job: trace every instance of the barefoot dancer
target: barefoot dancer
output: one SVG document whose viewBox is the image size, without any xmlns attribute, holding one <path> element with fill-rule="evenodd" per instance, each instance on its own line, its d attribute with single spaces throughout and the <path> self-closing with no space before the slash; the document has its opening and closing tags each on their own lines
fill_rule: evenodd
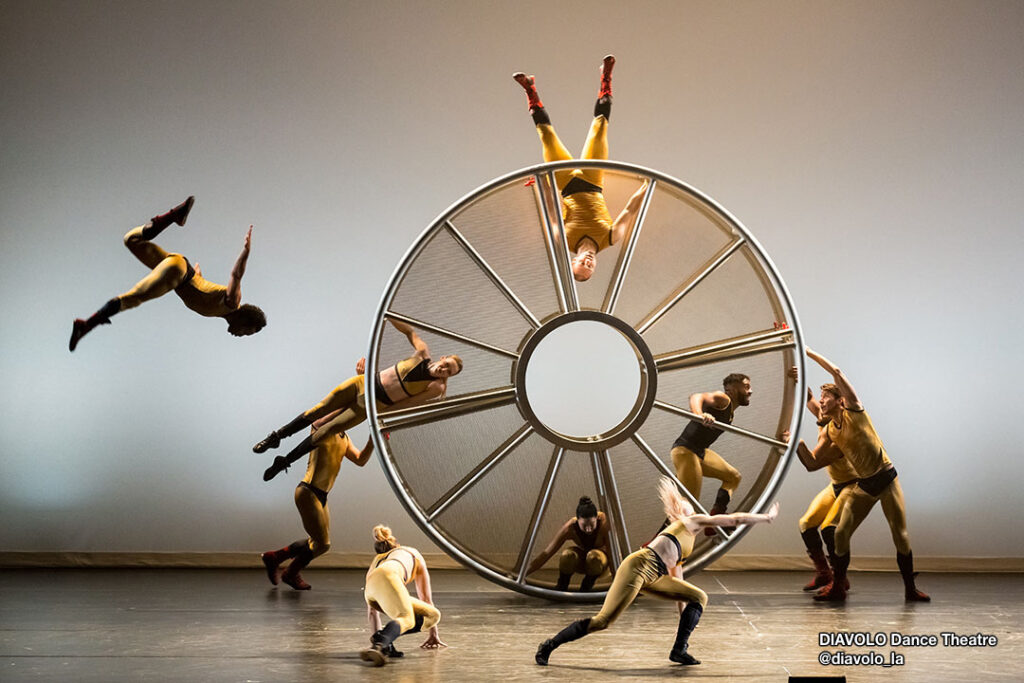
<svg viewBox="0 0 1024 683">
<path fill-rule="evenodd" d="M 98 325 L 109 324 L 113 315 L 164 295 L 173 290 L 188 308 L 205 317 L 223 317 L 228 323 L 228 332 L 236 336 L 247 336 L 260 331 L 266 324 L 266 317 L 261 309 L 251 304 L 241 304 L 241 284 L 250 250 L 252 225 L 248 229 L 242 250 L 236 261 L 227 287 L 205 280 L 197 264 L 193 265 L 181 254 L 169 253 L 151 241 L 173 222 L 183 227 L 194 202 L 191 196 L 181 204 L 127 233 L 124 238 L 125 246 L 152 272 L 127 292 L 110 300 L 88 319 L 75 319 L 68 349 L 74 351 L 80 340 Z"/>
</svg>

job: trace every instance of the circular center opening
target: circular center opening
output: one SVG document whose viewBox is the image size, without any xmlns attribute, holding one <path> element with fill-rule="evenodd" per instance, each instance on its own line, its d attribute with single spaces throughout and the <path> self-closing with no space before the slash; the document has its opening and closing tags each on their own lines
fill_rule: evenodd
<svg viewBox="0 0 1024 683">
<path fill-rule="evenodd" d="M 641 364 L 631 344 L 619 331 L 604 323 L 584 320 L 568 323 L 557 328 L 541 340 L 529 360 L 525 376 L 525 387 L 528 400 L 537 418 L 551 430 L 572 437 L 596 436 L 612 429 L 624 421 L 637 402 L 641 388 Z"/>
</svg>

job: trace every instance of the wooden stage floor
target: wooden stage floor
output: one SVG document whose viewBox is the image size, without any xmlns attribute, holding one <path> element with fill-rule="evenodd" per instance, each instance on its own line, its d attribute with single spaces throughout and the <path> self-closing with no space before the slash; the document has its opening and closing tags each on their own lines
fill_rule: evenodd
<svg viewBox="0 0 1024 683">
<path fill-rule="evenodd" d="M 634 681 L 660 679 L 787 682 L 790 676 L 846 676 L 848 681 L 1024 681 L 1024 574 L 923 574 L 918 583 L 934 597 L 931 604 L 904 605 L 897 573 L 854 573 L 852 594 L 846 606 L 818 605 L 799 589 L 809 574 L 786 572 L 702 572 L 691 579 L 710 594 L 710 603 L 691 641 L 691 651 L 704 663 L 695 667 L 679 667 L 666 660 L 678 622 L 672 605 L 650 597 L 640 599 L 612 628 L 556 650 L 547 669 L 532 662 L 536 645 L 573 620 L 594 614 L 598 606 L 551 603 L 507 592 L 463 570 L 433 571 L 435 600 L 442 612 L 441 637 L 451 646 L 440 651 L 421 651 L 422 633 L 405 636 L 396 643 L 407 655 L 379 669 L 368 668 L 357 655 L 369 640 L 361 591 L 363 571 L 309 569 L 303 574 L 314 588 L 301 594 L 285 586 L 272 588 L 261 570 L 0 570 L 0 681 L 417 681 L 521 681 L 530 680 Z M 819 632 L 896 632 L 908 635 L 941 637 L 937 647 L 819 645 Z M 860 655 L 874 651 L 888 661 L 892 652 L 905 658 L 903 665 L 822 666 L 818 657 L 839 651 Z M 996 647 L 954 647 L 941 645 L 942 632 L 995 635 Z"/>
</svg>

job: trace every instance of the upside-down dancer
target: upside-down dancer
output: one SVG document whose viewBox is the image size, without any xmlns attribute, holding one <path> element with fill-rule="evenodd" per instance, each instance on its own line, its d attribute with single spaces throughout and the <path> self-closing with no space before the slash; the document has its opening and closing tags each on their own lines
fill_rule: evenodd
<svg viewBox="0 0 1024 683">
<path fill-rule="evenodd" d="M 324 440 L 311 451 L 305 476 L 295 489 L 294 500 L 308 538 L 298 540 L 278 550 L 265 552 L 261 556 L 271 583 L 277 585 L 280 580 L 297 590 L 308 590 L 312 587 L 301 578 L 300 571 L 315 558 L 327 552 L 330 547 L 330 520 L 327 498 L 335 482 L 343 461 L 346 457 L 361 468 L 368 462 L 373 452 L 373 441 L 368 440 L 362 451 L 356 449 L 346 433 L 334 435 Z M 320 419 L 311 426 L 314 431 L 332 418 L 333 414 Z M 280 564 L 290 559 L 288 567 L 281 571 Z"/>
<path fill-rule="evenodd" d="M 265 313 L 253 304 L 241 304 L 241 284 L 250 250 L 252 226 L 247 231 L 242 249 L 232 269 L 229 283 L 226 287 L 205 279 L 198 264 L 193 264 L 181 254 L 167 252 L 152 241 L 171 224 L 184 225 L 194 202 L 194 197 L 190 196 L 184 202 L 165 213 L 154 217 L 147 223 L 131 230 L 124 236 L 124 244 L 151 272 L 128 291 L 109 300 L 88 319 L 75 319 L 69 345 L 69 351 L 74 351 L 81 339 L 98 325 L 109 324 L 113 315 L 174 291 L 188 308 L 205 317 L 221 317 L 227 321 L 229 333 L 235 336 L 247 336 L 260 331 L 266 324 Z"/>
<path fill-rule="evenodd" d="M 556 586 L 556 590 L 567 592 L 573 573 L 584 573 L 579 592 L 590 592 L 597 580 L 609 566 L 608 559 L 611 555 L 609 544 L 609 525 L 605 513 L 599 510 L 589 497 L 583 496 L 579 500 L 576 510 L 576 516 L 565 522 L 547 546 L 536 556 L 527 569 L 527 575 L 538 571 L 568 540 L 573 543 L 559 556 L 559 576 Z"/>
<path fill-rule="evenodd" d="M 659 493 L 670 523 L 648 544 L 625 558 L 619 567 L 600 612 L 596 616 L 575 621 L 552 638 L 541 643 L 535 655 L 535 662 L 545 666 L 553 650 L 564 644 L 609 627 L 633 601 L 640 591 L 662 598 L 686 603 L 685 609 L 681 607 L 676 639 L 669 655 L 671 661 L 686 665 L 700 664 L 688 651 L 689 637 L 699 620 L 707 603 L 707 593 L 673 574 L 679 574 L 679 565 L 692 551 L 696 534 L 709 527 L 772 522 L 778 515 L 778 503 L 774 503 L 767 514 L 736 513 L 712 516 L 696 514 L 689 502 L 682 497 L 671 480 L 664 476 L 659 483 Z"/>
<path fill-rule="evenodd" d="M 841 492 L 839 518 L 835 534 L 835 553 L 831 560 L 833 575 L 832 583 L 814 598 L 822 601 L 841 602 L 846 599 L 845 582 L 850 560 L 850 537 L 876 503 L 881 503 L 897 552 L 897 562 L 904 584 L 906 602 L 930 601 L 930 597 L 916 588 L 912 553 L 907 525 L 904 496 L 896 472 L 870 419 L 848 379 L 833 363 L 807 348 L 806 353 L 833 377 L 833 382 L 822 386 L 820 401 L 820 413 L 828 422 L 812 452 L 801 439 L 796 450 L 802 463 L 810 471 L 822 468 L 842 458 L 849 460 L 858 477 L 857 483 Z"/>
<path fill-rule="evenodd" d="M 597 253 L 613 244 L 619 243 L 636 218 L 646 187 L 646 183 L 634 193 L 619 216 L 613 222 L 603 195 L 604 171 L 598 168 L 555 171 L 555 181 L 563 199 L 563 218 L 568 250 L 575 255 L 570 262 L 574 277 L 578 281 L 588 281 L 596 267 Z M 603 58 L 599 96 L 595 105 L 593 121 L 581 154 L 580 159 L 606 160 L 608 156 L 607 134 L 612 100 L 611 75 L 615 60 L 613 55 Z M 574 158 L 558 137 L 537 92 L 534 76 L 519 72 L 512 76 L 524 89 L 527 95 L 530 113 L 536 126 L 543 148 L 543 157 L 546 162 L 568 160 Z"/>
<path fill-rule="evenodd" d="M 378 410 L 384 411 L 416 406 L 445 394 L 448 378 L 460 373 L 464 364 L 458 355 L 446 355 L 432 362 L 428 346 L 409 325 L 391 319 L 392 325 L 407 338 L 415 350 L 413 355 L 377 373 L 376 396 Z M 282 439 L 291 436 L 326 415 L 339 411 L 336 416 L 327 421 L 285 456 L 278 456 L 264 474 L 264 480 L 271 479 L 329 437 L 346 432 L 366 419 L 364 373 L 360 372 L 336 387 L 329 395 L 282 427 L 273 431 L 253 447 L 254 452 L 261 453 L 279 446 Z"/>
<path fill-rule="evenodd" d="M 710 477 L 722 481 L 713 505 L 709 512 L 713 515 L 725 513 L 728 505 L 741 480 L 741 473 L 710 447 L 724 431 L 715 427 L 716 423 L 731 424 L 737 407 L 749 405 L 752 392 L 749 376 L 741 373 L 732 373 L 723 379 L 723 391 L 702 392 L 693 394 L 689 398 L 690 411 L 702 417 L 701 421 L 690 421 L 672 445 L 671 456 L 677 477 L 695 498 L 699 498 L 704 477 Z M 707 536 L 715 536 L 715 530 L 709 527 L 704 531 Z"/>
<path fill-rule="evenodd" d="M 390 657 L 400 657 L 404 654 L 394 649 L 393 643 L 400 635 L 428 630 L 428 637 L 420 647 L 424 649 L 434 649 L 447 646 L 440 640 L 437 627 L 441 614 L 432 601 L 430 576 L 424 559 L 417 549 L 398 544 L 389 527 L 378 525 L 373 530 L 375 556 L 367 573 L 364 594 L 371 631 L 371 647 L 360 653 L 361 659 L 382 667 Z M 410 597 L 406 586 L 409 581 L 415 581 L 418 599 Z M 379 613 L 384 613 L 390 620 L 382 627 Z"/>
<path fill-rule="evenodd" d="M 816 495 L 799 521 L 798 526 L 808 554 L 815 567 L 815 575 L 803 588 L 804 592 L 824 588 L 832 582 L 832 572 L 828 558 L 835 555 L 835 533 L 842 502 L 838 499 L 843 491 L 856 482 L 857 476 L 848 460 L 841 458 L 826 466 L 831 483 Z M 828 418 L 822 419 L 820 412 L 820 406 L 811 389 L 807 388 L 807 410 L 814 416 L 820 432 L 828 427 Z M 793 366 L 790 377 L 796 379 L 797 368 Z M 843 587 L 849 591 L 848 576 Z"/>
</svg>

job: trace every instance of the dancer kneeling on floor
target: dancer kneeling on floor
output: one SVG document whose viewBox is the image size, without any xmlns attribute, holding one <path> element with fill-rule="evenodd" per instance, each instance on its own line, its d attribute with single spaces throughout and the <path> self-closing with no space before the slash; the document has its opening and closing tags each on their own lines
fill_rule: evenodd
<svg viewBox="0 0 1024 683">
<path fill-rule="evenodd" d="M 393 641 L 400 635 L 428 630 L 428 637 L 420 648 L 431 649 L 447 646 L 439 638 L 437 626 L 441 614 L 432 601 L 430 577 L 424 559 L 417 549 L 400 545 L 388 527 L 379 525 L 373 528 L 375 557 L 367 574 L 364 595 L 368 608 L 368 619 L 374 632 L 371 637 L 371 647 L 360 653 L 361 659 L 382 667 L 389 657 L 400 657 L 404 654 L 394 649 Z M 414 579 L 419 599 L 411 598 L 405 584 Z M 381 628 L 380 612 L 391 619 Z"/>
<path fill-rule="evenodd" d="M 778 516 L 778 503 L 774 503 L 767 514 L 737 513 L 711 516 L 695 514 L 692 505 L 682 497 L 671 479 L 663 477 L 659 485 L 659 494 L 670 522 L 657 536 L 644 547 L 625 558 L 619 567 L 600 612 L 596 616 L 575 621 L 552 638 L 541 643 L 535 655 L 537 664 L 546 665 L 553 650 L 561 645 L 609 627 L 633 601 L 640 591 L 662 598 L 687 603 L 681 611 L 675 643 L 668 657 L 671 661 L 686 665 L 701 663 L 688 653 L 688 639 L 698 622 L 707 603 L 707 593 L 673 574 L 680 574 L 679 565 L 692 552 L 696 534 L 709 527 L 772 522 Z"/>
</svg>

